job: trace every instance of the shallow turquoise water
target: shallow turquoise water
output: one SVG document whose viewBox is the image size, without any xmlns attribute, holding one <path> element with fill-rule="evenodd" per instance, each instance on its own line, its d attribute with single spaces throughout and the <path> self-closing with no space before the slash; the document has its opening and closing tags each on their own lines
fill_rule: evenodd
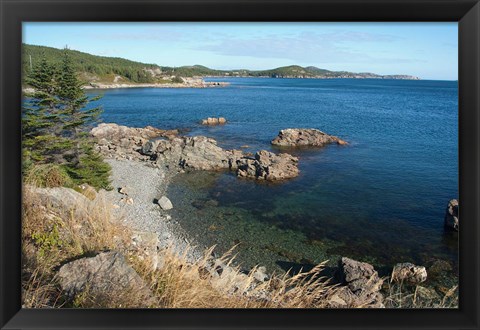
<svg viewBox="0 0 480 330">
<path fill-rule="evenodd" d="M 237 148 L 247 144 L 249 152 L 264 149 L 278 151 L 269 144 L 281 129 L 292 127 L 316 128 L 347 140 L 351 144 L 346 147 L 334 145 L 319 149 L 287 150 L 299 157 L 301 174 L 298 178 L 279 184 L 268 184 L 236 179 L 231 173 L 196 173 L 177 177 L 169 192 L 181 224 L 204 245 L 219 244 L 219 253 L 238 243 L 239 260 L 246 266 L 261 263 L 272 269 L 282 270 L 344 256 L 371 262 L 387 271 L 394 263 L 409 261 L 429 266 L 436 259 L 446 260 L 454 267 L 447 277 L 455 277 L 458 259 L 457 236 L 443 230 L 443 217 L 448 200 L 458 197 L 458 101 L 457 82 L 441 81 L 276 79 L 254 78 L 232 78 L 230 87 L 203 89 L 129 89 L 106 90 L 101 101 L 105 109 L 103 120 L 131 126 L 155 126 L 163 128 L 186 128 L 189 134 L 212 136 L 224 148 Z M 228 119 L 228 125 L 216 127 L 203 127 L 197 123 L 208 116 L 222 116 Z"/>
</svg>

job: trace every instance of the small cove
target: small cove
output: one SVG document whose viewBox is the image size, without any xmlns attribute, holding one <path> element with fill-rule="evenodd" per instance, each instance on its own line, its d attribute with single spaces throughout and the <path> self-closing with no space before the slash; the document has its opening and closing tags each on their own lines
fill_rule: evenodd
<svg viewBox="0 0 480 330">
<path fill-rule="evenodd" d="M 201 244 L 208 246 L 217 244 L 220 253 L 237 244 L 238 261 L 247 268 L 260 263 L 272 271 L 295 269 L 328 260 L 334 263 L 341 255 L 372 263 L 385 272 L 395 263 L 408 261 L 428 266 L 438 259 L 448 261 L 454 269 L 440 276 L 445 285 L 456 282 L 458 244 L 456 234 L 443 231 L 443 216 L 448 200 L 458 197 L 457 82 L 432 81 L 277 79 L 235 78 L 229 87 L 206 89 L 163 89 L 107 90 L 101 102 L 105 108 L 102 120 L 129 126 L 151 126 L 188 129 L 188 135 L 204 135 L 215 138 L 223 148 L 236 148 L 247 145 L 246 151 L 265 149 L 278 152 L 283 150 L 271 146 L 270 141 L 281 129 L 291 127 L 313 127 L 350 141 L 349 147 L 330 146 L 319 149 L 284 150 L 299 157 L 301 174 L 298 178 L 283 183 L 269 184 L 237 179 L 232 173 L 195 172 L 176 176 L 169 187 L 168 195 L 175 204 L 173 214 L 184 228 Z M 229 122 L 225 126 L 205 127 L 198 124 L 199 120 L 211 116 L 225 116 Z"/>
</svg>

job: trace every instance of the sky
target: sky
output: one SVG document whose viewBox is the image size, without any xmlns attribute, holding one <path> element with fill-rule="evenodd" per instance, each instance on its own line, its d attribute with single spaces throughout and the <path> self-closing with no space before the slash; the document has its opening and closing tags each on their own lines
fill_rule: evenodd
<svg viewBox="0 0 480 330">
<path fill-rule="evenodd" d="M 291 23 L 205 23 L 195 22 L 123 23 L 101 23 L 29 22 L 23 24 L 23 42 L 29 44 L 72 49 L 96 55 L 120 57 L 136 61 L 164 66 L 203 65 L 216 69 L 243 69 L 260 70 L 289 65 L 313 66 L 336 71 L 369 72 L 380 74 L 407 74 L 434 80 L 458 80 L 458 26 L 457 22 L 421 23 L 332 23 L 320 22 Z"/>
</svg>

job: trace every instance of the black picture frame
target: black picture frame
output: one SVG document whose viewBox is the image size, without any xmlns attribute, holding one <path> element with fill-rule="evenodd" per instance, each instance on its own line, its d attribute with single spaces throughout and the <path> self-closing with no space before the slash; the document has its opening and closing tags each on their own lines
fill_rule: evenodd
<svg viewBox="0 0 480 330">
<path fill-rule="evenodd" d="M 0 172 L 1 256 L 0 285 L 0 329 L 211 329 L 451 329 L 480 329 L 479 243 L 480 129 L 480 5 L 477 0 L 382 0 L 326 0 L 276 0 L 232 0 L 228 1 L 212 0 L 123 0 L 113 1 L 72 0 L 0 0 L 1 22 L 1 51 Z M 459 25 L 459 194 L 461 208 L 460 245 L 460 309 L 436 310 L 364 310 L 236 310 L 226 309 L 158 310 L 136 309 L 126 310 L 22 309 L 20 277 L 21 154 L 20 150 L 21 54 L 22 22 L 29 21 L 383 21 L 409 22 L 418 21 L 456 21 Z"/>
</svg>

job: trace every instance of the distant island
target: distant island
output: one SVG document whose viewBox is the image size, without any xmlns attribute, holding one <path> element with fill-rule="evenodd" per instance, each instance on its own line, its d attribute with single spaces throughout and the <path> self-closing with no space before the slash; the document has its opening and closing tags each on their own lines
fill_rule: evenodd
<svg viewBox="0 0 480 330">
<path fill-rule="evenodd" d="M 277 78 L 305 78 L 328 79 L 340 78 L 357 79 L 387 79 L 420 80 L 415 76 L 402 74 L 386 75 L 381 75 L 373 73 L 357 73 L 345 71 L 332 71 L 311 66 L 305 67 L 294 65 L 281 67 L 268 70 L 249 70 L 245 69 L 231 70 L 218 70 L 199 65 L 175 67 L 162 66 L 131 61 L 123 58 L 98 56 L 73 50 L 58 49 L 49 47 L 23 44 L 22 72 L 27 75 L 38 60 L 44 55 L 49 62 L 60 64 L 62 52 L 67 51 L 73 60 L 80 79 L 85 82 L 85 87 L 90 88 L 152 87 L 212 87 L 228 85 L 228 83 L 214 82 L 205 82 L 202 78 L 211 77 L 254 77 Z"/>
</svg>

